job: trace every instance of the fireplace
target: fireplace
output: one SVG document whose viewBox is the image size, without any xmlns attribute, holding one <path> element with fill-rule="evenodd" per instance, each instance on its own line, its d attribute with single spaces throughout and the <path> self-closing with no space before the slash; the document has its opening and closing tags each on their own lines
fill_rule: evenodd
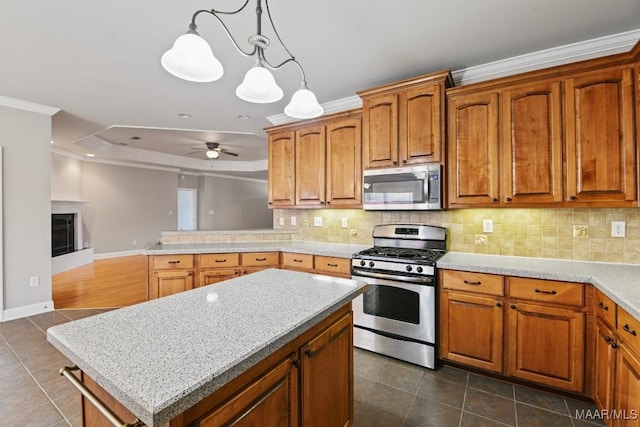
<svg viewBox="0 0 640 427">
<path fill-rule="evenodd" d="M 52 258 L 61 255 L 73 252 L 75 249 L 75 214 L 70 214 L 52 214 Z"/>
</svg>

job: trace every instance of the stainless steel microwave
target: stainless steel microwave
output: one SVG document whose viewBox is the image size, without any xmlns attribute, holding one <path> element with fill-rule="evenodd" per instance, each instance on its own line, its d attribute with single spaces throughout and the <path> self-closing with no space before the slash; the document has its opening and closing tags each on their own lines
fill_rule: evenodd
<svg viewBox="0 0 640 427">
<path fill-rule="evenodd" d="M 368 210 L 442 210 L 442 166 L 438 164 L 426 164 L 424 165 L 387 169 L 365 170 L 363 174 L 363 209 Z"/>
</svg>

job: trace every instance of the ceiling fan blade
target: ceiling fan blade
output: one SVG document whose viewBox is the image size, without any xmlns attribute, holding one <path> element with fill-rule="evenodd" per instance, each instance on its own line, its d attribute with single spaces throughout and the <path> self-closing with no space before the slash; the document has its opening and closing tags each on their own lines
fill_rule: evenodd
<svg viewBox="0 0 640 427">
<path fill-rule="evenodd" d="M 231 152 L 225 149 L 219 149 L 218 151 L 224 154 L 236 157 L 239 155 L 237 153 Z"/>
<path fill-rule="evenodd" d="M 199 151 L 194 151 L 187 154 L 190 155 L 201 153 L 203 153 L 206 151 L 204 150 L 197 150 Z"/>
</svg>

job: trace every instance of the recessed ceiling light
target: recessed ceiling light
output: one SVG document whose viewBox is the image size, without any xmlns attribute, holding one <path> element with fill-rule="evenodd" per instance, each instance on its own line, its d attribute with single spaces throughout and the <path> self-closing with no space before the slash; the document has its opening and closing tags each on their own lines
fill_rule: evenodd
<svg viewBox="0 0 640 427">
<path fill-rule="evenodd" d="M 182 118 L 191 118 L 191 114 L 187 113 L 179 113 L 178 116 Z"/>
<path fill-rule="evenodd" d="M 54 141 L 52 140 L 49 142 L 52 144 L 54 144 Z"/>
<path fill-rule="evenodd" d="M 95 154 L 91 153 L 87 153 L 86 156 L 89 157 L 95 157 Z"/>
<path fill-rule="evenodd" d="M 241 114 L 237 116 L 237 118 L 242 120 L 246 120 L 250 119 L 250 116 L 246 114 Z"/>
</svg>

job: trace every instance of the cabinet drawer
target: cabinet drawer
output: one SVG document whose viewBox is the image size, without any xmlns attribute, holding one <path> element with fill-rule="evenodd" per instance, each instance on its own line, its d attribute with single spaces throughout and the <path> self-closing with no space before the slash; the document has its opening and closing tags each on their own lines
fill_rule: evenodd
<svg viewBox="0 0 640 427">
<path fill-rule="evenodd" d="M 617 329 L 618 334 L 623 341 L 636 352 L 640 354 L 640 322 L 620 307 L 617 308 Z"/>
<path fill-rule="evenodd" d="M 239 253 L 221 253 L 219 254 L 206 254 L 200 255 L 200 268 L 232 267 L 237 267 L 239 264 Z"/>
<path fill-rule="evenodd" d="M 289 253 L 282 253 L 282 267 L 286 269 L 286 268 L 299 269 L 312 270 L 314 266 L 314 256 L 309 254 Z"/>
<path fill-rule="evenodd" d="M 576 283 L 534 279 L 509 277 L 507 279 L 509 286 L 509 296 L 515 298 L 552 303 L 579 306 L 584 305 L 584 289 L 582 284 Z"/>
<path fill-rule="evenodd" d="M 597 317 L 602 319 L 615 329 L 616 326 L 616 311 L 617 305 L 615 302 L 598 290 L 595 290 L 595 304 L 594 311 Z"/>
<path fill-rule="evenodd" d="M 323 273 L 327 273 L 331 275 L 337 275 L 346 277 L 350 277 L 351 267 L 351 258 L 340 258 L 323 256 L 319 256 L 315 255 L 315 271 Z"/>
<path fill-rule="evenodd" d="M 241 253 L 241 266 L 271 266 L 275 267 L 279 266 L 279 252 L 262 252 L 258 253 Z"/>
<path fill-rule="evenodd" d="M 442 287 L 448 289 L 454 289 L 501 296 L 504 295 L 503 277 L 499 275 L 448 270 L 442 270 Z"/>
<path fill-rule="evenodd" d="M 153 257 L 153 266 L 155 270 L 166 269 L 182 269 L 193 268 L 194 264 L 194 260 L 193 255 L 189 254 L 190 255 L 161 255 Z"/>
</svg>

